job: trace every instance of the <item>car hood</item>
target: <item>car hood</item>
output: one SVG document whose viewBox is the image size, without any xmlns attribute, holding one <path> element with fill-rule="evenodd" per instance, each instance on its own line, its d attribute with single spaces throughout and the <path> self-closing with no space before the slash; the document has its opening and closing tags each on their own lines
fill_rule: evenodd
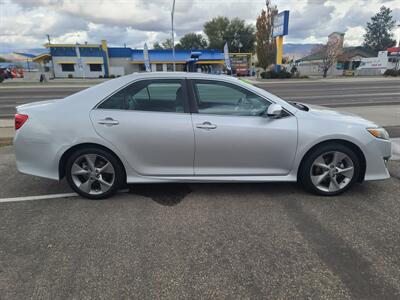
<svg viewBox="0 0 400 300">
<path fill-rule="evenodd" d="M 317 118 L 322 118 L 328 120 L 337 121 L 347 123 L 362 125 L 368 127 L 378 127 L 378 125 L 373 122 L 354 114 L 321 106 L 304 104 L 306 106 L 310 109 L 306 113 L 313 116 Z"/>
</svg>

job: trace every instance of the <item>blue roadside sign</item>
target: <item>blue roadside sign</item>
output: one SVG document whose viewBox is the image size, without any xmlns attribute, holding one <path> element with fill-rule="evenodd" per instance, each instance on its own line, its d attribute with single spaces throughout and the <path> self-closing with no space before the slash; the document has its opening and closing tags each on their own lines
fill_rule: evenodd
<svg viewBox="0 0 400 300">
<path fill-rule="evenodd" d="M 277 15 L 274 19 L 273 22 L 273 37 L 288 35 L 289 16 L 289 12 L 290 11 L 286 10 Z"/>
</svg>

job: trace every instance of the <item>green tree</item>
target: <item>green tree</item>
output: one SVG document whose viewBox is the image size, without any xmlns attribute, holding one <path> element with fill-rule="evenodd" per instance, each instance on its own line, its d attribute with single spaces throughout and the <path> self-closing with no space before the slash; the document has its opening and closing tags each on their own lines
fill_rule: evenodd
<svg viewBox="0 0 400 300">
<path fill-rule="evenodd" d="M 158 50 L 162 50 L 163 48 L 161 44 L 157 41 L 153 43 L 153 49 Z"/>
<path fill-rule="evenodd" d="M 250 53 L 254 52 L 254 47 L 256 38 L 255 37 L 255 29 L 253 25 L 247 24 L 246 25 L 245 21 L 238 18 L 235 18 L 231 20 L 226 33 L 226 36 L 229 50 L 232 52 L 250 52 Z"/>
<path fill-rule="evenodd" d="M 367 22 L 366 31 L 364 38 L 364 46 L 376 52 L 384 50 L 395 45 L 396 41 L 393 39 L 393 35 L 392 31 L 395 26 L 395 20 L 393 20 L 392 11 L 391 9 L 384 6 L 382 6 L 379 13 L 378 13 L 371 18 L 371 22 Z"/>
<path fill-rule="evenodd" d="M 207 36 L 209 43 L 208 49 L 215 49 L 222 50 L 226 42 L 231 52 L 254 52 L 255 35 L 255 31 L 254 26 L 245 23 L 245 21 L 237 18 L 230 20 L 228 18 L 219 16 L 204 24 L 204 32 Z"/>
<path fill-rule="evenodd" d="M 162 41 L 162 45 L 163 49 L 172 49 L 173 47 L 172 39 L 170 38 L 166 39 L 163 43 Z"/>
<path fill-rule="evenodd" d="M 266 69 L 270 64 L 274 63 L 276 48 L 274 39 L 272 35 L 273 27 L 273 18 L 277 15 L 278 11 L 276 6 L 271 7 L 270 1 L 266 1 L 266 9 L 261 11 L 261 15 L 257 17 L 256 26 L 256 39 L 257 45 L 256 50 L 258 61 L 258 65 L 264 69 Z"/>
<path fill-rule="evenodd" d="M 204 38 L 202 34 L 190 33 L 188 33 L 183 36 L 180 40 L 180 47 L 178 48 L 187 49 L 205 49 L 207 46 L 207 42 L 205 38 Z"/>
<path fill-rule="evenodd" d="M 7 60 L 5 58 L 1 57 L 0 58 L 0 62 L 7 62 Z"/>
<path fill-rule="evenodd" d="M 229 19 L 226 17 L 219 16 L 219 17 L 214 18 L 210 21 L 209 21 L 204 24 L 204 28 L 203 30 L 206 35 L 208 39 L 209 44 L 208 48 L 211 49 L 215 49 L 222 50 L 227 39 L 227 33 L 228 27 L 230 23 Z"/>
<path fill-rule="evenodd" d="M 184 48 L 179 42 L 175 44 L 175 50 L 184 50 L 188 48 Z"/>
</svg>

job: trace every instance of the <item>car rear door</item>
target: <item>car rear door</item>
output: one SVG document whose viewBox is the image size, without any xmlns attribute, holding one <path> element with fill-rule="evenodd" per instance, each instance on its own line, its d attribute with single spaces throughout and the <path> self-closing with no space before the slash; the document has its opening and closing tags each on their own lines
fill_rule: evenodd
<svg viewBox="0 0 400 300">
<path fill-rule="evenodd" d="M 122 154 L 136 172 L 143 175 L 165 176 L 170 175 L 180 176 L 193 175 L 194 145 L 194 134 L 190 115 L 188 111 L 188 104 L 186 83 L 183 79 L 150 79 L 138 81 L 117 92 L 101 103 L 91 113 L 91 120 L 98 134 L 113 144 Z"/>
<path fill-rule="evenodd" d="M 196 175 L 221 175 L 225 176 L 234 175 L 287 175 L 292 168 L 297 146 L 297 121 L 295 117 L 288 113 L 280 118 L 266 118 L 264 113 L 271 102 L 241 87 L 227 82 L 212 80 L 190 80 L 191 91 L 195 100 L 193 104 L 197 112 L 192 114 L 196 145 L 194 169 Z"/>
</svg>

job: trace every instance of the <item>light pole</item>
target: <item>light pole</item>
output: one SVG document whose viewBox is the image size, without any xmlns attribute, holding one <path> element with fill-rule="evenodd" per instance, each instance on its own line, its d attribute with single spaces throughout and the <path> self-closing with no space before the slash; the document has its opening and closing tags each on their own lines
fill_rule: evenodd
<svg viewBox="0 0 400 300">
<path fill-rule="evenodd" d="M 171 14 L 171 23 L 172 33 L 171 31 L 172 37 L 172 44 L 173 62 L 173 69 L 174 73 L 176 70 L 175 57 L 175 53 L 174 36 L 174 18 L 175 4 L 175 0 L 173 0 L 173 4 Z"/>
</svg>

